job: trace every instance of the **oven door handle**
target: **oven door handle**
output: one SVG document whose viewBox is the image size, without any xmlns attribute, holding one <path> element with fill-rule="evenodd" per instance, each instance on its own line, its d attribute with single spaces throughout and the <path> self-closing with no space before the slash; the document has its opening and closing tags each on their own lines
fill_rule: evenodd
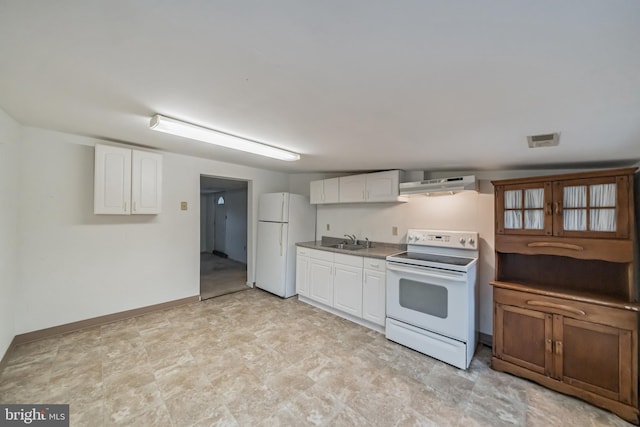
<svg viewBox="0 0 640 427">
<path fill-rule="evenodd" d="M 420 276 L 438 278 L 453 281 L 462 282 L 466 282 L 466 278 L 465 278 L 463 273 L 459 273 L 453 272 L 449 273 L 439 272 L 433 272 L 433 270 L 426 270 L 426 268 L 422 267 L 413 268 L 409 267 L 402 267 L 397 264 L 391 262 L 387 262 L 387 269 L 393 271 L 401 272 L 420 275 Z"/>
</svg>

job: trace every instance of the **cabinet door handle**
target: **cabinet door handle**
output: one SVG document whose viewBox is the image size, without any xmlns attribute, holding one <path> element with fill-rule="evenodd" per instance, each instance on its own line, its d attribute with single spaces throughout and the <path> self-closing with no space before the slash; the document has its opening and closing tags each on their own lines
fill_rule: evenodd
<svg viewBox="0 0 640 427">
<path fill-rule="evenodd" d="M 562 356 L 562 341 L 556 341 L 555 344 L 555 351 L 556 355 Z"/>
<path fill-rule="evenodd" d="M 135 200 L 133 203 L 133 212 L 136 212 L 137 210 L 137 206 Z"/>
<path fill-rule="evenodd" d="M 552 339 L 547 339 L 546 342 L 546 352 L 549 353 L 553 353 L 553 343 Z"/>
<path fill-rule="evenodd" d="M 562 206 L 560 202 L 556 202 L 555 205 L 555 214 L 558 215 L 562 213 Z"/>
<path fill-rule="evenodd" d="M 583 251 L 584 247 L 578 245 L 558 242 L 532 242 L 527 244 L 528 247 L 551 247 L 579 251 Z"/>
<path fill-rule="evenodd" d="M 586 312 L 583 311 L 574 307 L 562 304 L 558 304 L 544 301 L 534 300 L 528 300 L 526 303 L 529 305 L 549 308 L 561 310 L 565 311 L 582 316 L 586 316 Z"/>
<path fill-rule="evenodd" d="M 125 200 L 124 205 L 124 212 L 127 212 L 127 203 Z"/>
<path fill-rule="evenodd" d="M 549 216 L 552 215 L 552 205 L 551 203 L 547 203 L 545 206 L 545 215 Z"/>
</svg>

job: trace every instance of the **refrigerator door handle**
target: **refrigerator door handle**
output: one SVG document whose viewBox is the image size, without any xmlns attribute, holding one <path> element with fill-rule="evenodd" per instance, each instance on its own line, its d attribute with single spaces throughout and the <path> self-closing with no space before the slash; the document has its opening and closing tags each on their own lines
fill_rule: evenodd
<svg viewBox="0 0 640 427">
<path fill-rule="evenodd" d="M 285 196 L 283 193 L 282 197 L 281 210 L 281 218 L 280 216 L 281 221 L 284 221 L 284 212 L 285 200 Z"/>
<path fill-rule="evenodd" d="M 284 224 L 281 223 L 280 226 L 280 236 L 279 240 L 280 248 L 280 256 L 284 255 L 283 254 L 283 228 Z"/>
</svg>

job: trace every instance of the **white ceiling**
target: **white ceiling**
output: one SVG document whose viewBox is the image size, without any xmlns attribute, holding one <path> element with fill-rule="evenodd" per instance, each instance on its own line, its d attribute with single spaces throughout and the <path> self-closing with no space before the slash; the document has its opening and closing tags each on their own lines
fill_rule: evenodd
<svg viewBox="0 0 640 427">
<path fill-rule="evenodd" d="M 481 0 L 322 0 L 218 0 L 214 1 L 0 0 L 0 107 L 22 124 L 286 172 L 378 170 L 392 168 L 438 170 L 555 166 L 632 164 L 640 158 L 640 0 L 547 0 L 525 1 Z M 302 153 L 300 162 L 270 160 L 148 130 L 149 118 L 156 113 L 239 135 Z M 528 150 L 526 135 L 561 131 L 560 147 Z"/>
</svg>

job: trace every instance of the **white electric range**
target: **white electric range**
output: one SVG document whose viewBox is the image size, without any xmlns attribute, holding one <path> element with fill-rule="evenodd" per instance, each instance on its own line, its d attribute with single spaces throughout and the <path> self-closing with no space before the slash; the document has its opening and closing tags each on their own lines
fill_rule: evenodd
<svg viewBox="0 0 640 427">
<path fill-rule="evenodd" d="M 478 256 L 478 232 L 409 229 L 407 236 L 407 252 L 387 257 L 387 293 L 386 310 L 387 314 L 385 335 L 389 339 L 462 369 L 467 369 L 473 356 L 477 342 L 476 321 L 476 268 Z"/>
</svg>

